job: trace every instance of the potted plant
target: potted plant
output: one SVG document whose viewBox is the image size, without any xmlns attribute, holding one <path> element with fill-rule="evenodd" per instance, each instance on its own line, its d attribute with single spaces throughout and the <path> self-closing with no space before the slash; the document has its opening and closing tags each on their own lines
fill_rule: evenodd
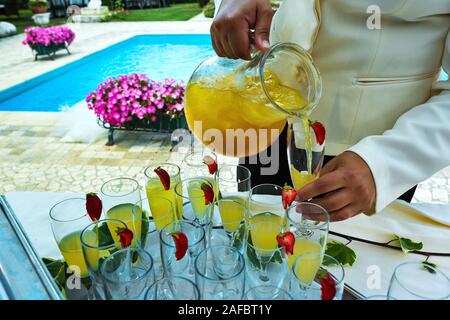
<svg viewBox="0 0 450 320">
<path fill-rule="evenodd" d="M 48 8 L 48 4 L 46 0 L 30 0 L 28 6 L 29 4 L 29 7 L 34 14 L 39 14 L 47 12 Z"/>
<path fill-rule="evenodd" d="M 34 27 L 25 29 L 26 38 L 22 43 L 29 46 L 35 54 L 35 60 L 40 55 L 47 55 L 53 58 L 57 50 L 66 49 L 69 54 L 68 46 L 72 43 L 75 37 L 75 34 L 70 28 L 62 26 L 53 26 L 48 28 Z"/>
<path fill-rule="evenodd" d="M 169 78 L 161 82 L 151 80 L 144 74 L 138 74 L 134 73 L 129 75 L 122 75 L 115 78 L 109 78 L 105 81 L 99 84 L 97 88 L 86 97 L 87 107 L 94 111 L 97 116 L 99 124 L 109 130 L 108 146 L 114 144 L 113 139 L 114 130 L 150 131 L 161 132 L 173 132 L 175 129 L 188 127 L 184 115 L 184 99 L 185 89 L 183 83 Z"/>
</svg>

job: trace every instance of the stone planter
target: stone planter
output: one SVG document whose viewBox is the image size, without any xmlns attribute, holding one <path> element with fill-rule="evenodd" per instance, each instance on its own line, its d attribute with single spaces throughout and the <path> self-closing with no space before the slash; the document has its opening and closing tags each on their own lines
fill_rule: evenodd
<svg viewBox="0 0 450 320">
<path fill-rule="evenodd" d="M 32 17 L 32 18 L 36 25 L 42 26 L 46 26 L 49 24 L 50 20 L 50 14 L 49 12 L 45 12 L 45 13 L 38 14 L 34 14 Z"/>
<path fill-rule="evenodd" d="M 180 117 L 176 118 L 170 118 L 170 116 L 165 114 L 159 114 L 157 121 L 154 122 L 149 119 L 142 119 L 136 118 L 119 126 L 113 126 L 99 118 L 97 120 L 98 124 L 102 127 L 109 130 L 108 137 L 108 141 L 106 145 L 110 146 L 114 145 L 114 139 L 113 135 L 115 130 L 130 131 L 156 132 L 163 133 L 171 133 L 177 129 L 187 129 L 188 127 L 186 120 L 184 115 Z"/>
<path fill-rule="evenodd" d="M 65 49 L 69 55 L 70 53 L 69 49 L 68 51 L 68 46 L 64 43 L 65 44 L 53 45 L 45 46 L 40 44 L 36 44 L 32 46 L 32 49 L 35 55 L 35 60 L 37 60 L 38 56 L 42 56 L 46 55 L 46 56 L 50 57 L 50 59 L 54 60 L 54 57 L 57 51 Z"/>
</svg>

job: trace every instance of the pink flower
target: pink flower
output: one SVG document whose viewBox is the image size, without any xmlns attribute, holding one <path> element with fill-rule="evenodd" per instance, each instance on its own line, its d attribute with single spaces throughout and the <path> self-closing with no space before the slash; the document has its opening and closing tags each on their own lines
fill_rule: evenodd
<svg viewBox="0 0 450 320">
<path fill-rule="evenodd" d="M 134 73 L 129 75 L 121 75 L 115 78 L 108 78 L 104 82 L 99 84 L 95 90 L 87 95 L 86 100 L 89 109 L 93 109 L 95 114 L 104 121 L 114 126 L 119 126 L 135 118 L 144 119 L 148 119 L 153 122 L 157 121 L 159 115 L 166 114 L 172 118 L 182 116 L 184 107 L 184 94 L 185 90 L 182 82 L 178 83 L 172 79 L 167 79 L 162 82 L 158 82 L 151 80 L 144 74 L 138 74 Z"/>
</svg>

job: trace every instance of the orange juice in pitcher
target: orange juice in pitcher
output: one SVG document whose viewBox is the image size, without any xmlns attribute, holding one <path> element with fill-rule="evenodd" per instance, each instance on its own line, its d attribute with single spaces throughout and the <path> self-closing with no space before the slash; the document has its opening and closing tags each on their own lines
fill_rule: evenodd
<svg viewBox="0 0 450 320">
<path fill-rule="evenodd" d="M 257 53 L 251 61 L 232 60 L 215 57 L 204 61 L 193 74 L 187 86 L 185 105 L 185 113 L 188 124 L 196 137 L 209 148 L 224 155 L 238 157 L 251 156 L 263 151 L 275 141 L 285 126 L 288 117 L 307 117 L 318 103 L 321 92 L 321 81 L 319 73 L 313 63 L 310 55 L 300 47 L 294 44 L 286 43 L 280 43 L 271 47 L 266 53 Z"/>
</svg>

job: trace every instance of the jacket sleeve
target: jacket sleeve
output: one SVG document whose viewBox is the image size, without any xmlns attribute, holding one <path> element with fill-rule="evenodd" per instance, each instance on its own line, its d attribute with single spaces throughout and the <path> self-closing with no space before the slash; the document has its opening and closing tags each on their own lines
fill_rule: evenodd
<svg viewBox="0 0 450 320">
<path fill-rule="evenodd" d="M 370 136 L 363 139 L 349 150 L 354 152 L 363 158 L 370 168 L 374 177 L 376 186 L 376 204 L 374 211 L 379 212 L 402 194 L 417 184 L 430 177 L 438 171 L 450 165 L 450 80 L 445 81 L 437 81 L 433 86 L 434 96 L 425 103 L 412 109 L 400 117 L 393 128 L 377 136 Z M 444 70 L 450 75 L 450 32 L 447 37 L 442 64 Z"/>
</svg>

